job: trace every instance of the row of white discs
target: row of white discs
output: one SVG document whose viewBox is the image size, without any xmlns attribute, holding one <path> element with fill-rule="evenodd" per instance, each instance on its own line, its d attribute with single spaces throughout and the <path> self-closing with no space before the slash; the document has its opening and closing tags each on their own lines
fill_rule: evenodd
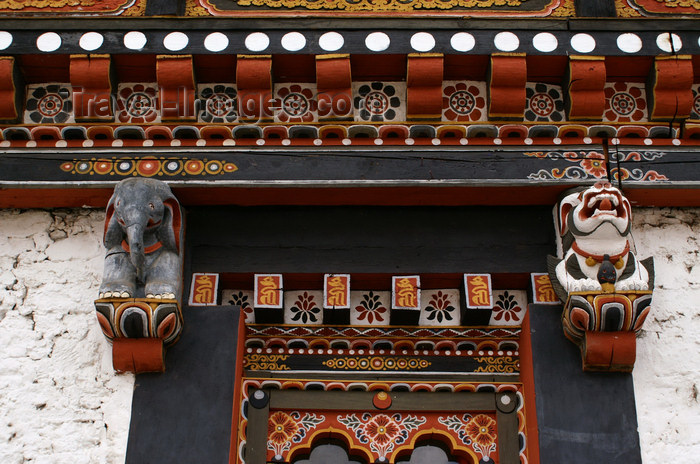
<svg viewBox="0 0 700 464">
<path fill-rule="evenodd" d="M 494 36 L 494 46 L 499 50 L 505 52 L 515 52 L 520 46 L 520 38 L 514 32 L 500 32 Z M 547 32 L 535 34 L 532 40 L 533 47 L 540 52 L 553 52 L 558 48 L 559 42 L 555 35 Z M 633 33 L 622 33 L 617 38 L 617 47 L 625 53 L 637 53 L 642 49 L 643 43 L 640 37 Z M 657 36 L 656 45 L 661 51 L 669 53 L 678 52 L 683 46 L 681 38 L 677 34 L 662 33 Z M 427 32 L 417 32 L 410 38 L 410 45 L 416 52 L 427 52 L 433 50 L 436 45 L 435 37 Z M 579 53 L 589 53 L 595 50 L 597 45 L 594 37 L 585 33 L 577 33 L 570 38 L 570 46 Z M 390 36 L 383 32 L 372 32 L 365 37 L 365 45 L 370 51 L 379 52 L 387 50 L 391 43 Z M 270 46 L 270 37 L 262 32 L 255 32 L 248 35 L 243 43 L 250 52 L 263 52 Z M 172 52 L 184 50 L 189 44 L 189 37 L 184 32 L 172 32 L 163 37 L 163 46 Z M 467 32 L 459 32 L 452 35 L 450 45 L 456 52 L 468 52 L 475 47 L 476 41 L 473 35 Z M 37 49 L 44 52 L 52 52 L 58 50 L 62 44 L 61 36 L 54 32 L 48 32 L 39 36 L 36 41 Z M 337 32 L 325 32 L 319 39 L 320 49 L 331 52 L 340 50 L 345 42 L 343 35 Z M 220 32 L 213 32 L 205 37 L 204 46 L 209 52 L 221 52 L 229 46 L 229 37 Z M 307 44 L 306 36 L 299 32 L 289 32 L 282 37 L 281 44 L 284 49 L 291 52 L 302 50 Z M 96 51 L 103 45 L 104 36 L 97 32 L 87 32 L 82 35 L 79 41 L 79 46 L 86 51 Z M 131 50 L 141 50 L 147 45 L 147 37 L 142 31 L 132 31 L 125 34 L 123 40 L 125 47 Z M 13 42 L 12 33 L 0 30 L 0 50 L 6 50 Z"/>
</svg>

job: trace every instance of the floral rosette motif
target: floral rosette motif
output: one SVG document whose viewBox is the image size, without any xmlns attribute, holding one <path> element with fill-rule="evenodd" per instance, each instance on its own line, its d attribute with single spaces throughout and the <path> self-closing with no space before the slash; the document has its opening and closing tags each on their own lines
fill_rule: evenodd
<svg viewBox="0 0 700 464">
<path fill-rule="evenodd" d="M 288 413 L 281 411 L 277 411 L 270 415 L 268 421 L 268 434 L 267 449 L 272 450 L 275 454 L 275 459 L 282 459 L 284 452 L 289 450 L 292 444 L 301 442 L 309 430 L 313 429 L 325 420 L 324 416 L 311 413 L 305 413 L 303 418 L 299 412 L 295 411 Z"/>
<path fill-rule="evenodd" d="M 399 85 L 395 83 L 372 82 L 370 83 L 359 83 L 356 88 L 353 103 L 356 116 L 359 120 L 376 122 L 387 121 L 397 121 L 404 118 L 405 110 L 403 106 L 403 99 L 399 92 Z"/>
<path fill-rule="evenodd" d="M 603 119 L 604 121 L 615 122 L 642 122 L 647 120 L 647 106 L 645 98 L 645 88 L 643 85 L 631 84 L 620 82 L 606 84 L 604 89 L 606 101 L 606 108 Z"/>
<path fill-rule="evenodd" d="M 528 83 L 526 87 L 526 93 L 527 101 L 525 115 L 525 120 L 535 122 L 559 122 L 564 120 L 564 102 L 561 87 L 542 83 Z"/>
<path fill-rule="evenodd" d="M 242 291 L 234 291 L 230 296 L 230 298 L 228 302 L 230 305 L 239 306 L 244 313 L 246 323 L 254 323 L 254 309 L 250 302 L 252 298 L 247 294 Z"/>
<path fill-rule="evenodd" d="M 693 98 L 693 105 L 691 109 L 691 119 L 700 120 L 700 84 L 696 84 L 692 86 Z"/>
<path fill-rule="evenodd" d="M 445 81 L 443 88 L 443 120 L 454 121 L 481 121 L 486 119 L 486 101 L 485 97 L 486 91 L 483 83 L 470 81 L 462 82 L 456 82 Z"/>
<path fill-rule="evenodd" d="M 314 295 L 308 293 L 308 292 L 304 292 L 298 295 L 297 300 L 291 307 L 289 310 L 292 314 L 291 320 L 295 322 L 300 322 L 304 324 L 320 322 L 319 317 L 321 309 L 314 300 Z"/>
<path fill-rule="evenodd" d="M 499 295 L 493 309 L 492 321 L 496 324 L 503 323 L 513 323 L 520 322 L 523 310 L 519 305 L 513 294 L 508 291 L 506 291 Z"/>
<path fill-rule="evenodd" d="M 117 102 L 118 106 L 118 114 L 117 118 L 119 122 L 135 124 L 157 122 L 161 118 L 158 109 L 157 84 L 120 84 L 119 89 Z"/>
<path fill-rule="evenodd" d="M 402 445 L 408 438 L 409 432 L 417 429 L 426 422 L 425 418 L 412 415 L 404 415 L 397 413 L 392 415 L 364 413 L 359 419 L 355 413 L 342 417 L 338 417 L 338 422 L 344 425 L 355 433 L 355 437 L 363 444 L 369 444 L 371 451 L 378 454 L 379 459 L 383 461 L 394 449 L 395 445 Z"/>
<path fill-rule="evenodd" d="M 72 92 L 70 84 L 49 84 L 50 85 L 27 86 L 27 92 L 28 96 L 25 109 L 25 123 L 39 123 L 46 124 L 73 122 L 73 113 Z"/>
<path fill-rule="evenodd" d="M 278 87 L 276 91 L 276 104 L 277 110 L 275 116 L 276 121 L 281 122 L 305 123 L 317 121 L 317 102 L 315 98 L 315 88 L 308 86 L 302 86 L 298 84 L 289 85 Z"/>
<path fill-rule="evenodd" d="M 235 84 L 208 84 L 199 87 L 199 95 L 200 97 L 198 101 L 199 109 L 198 117 L 200 122 L 215 123 L 232 123 L 237 121 L 238 117 L 238 113 L 237 90 Z"/>
<path fill-rule="evenodd" d="M 357 321 L 372 324 L 376 322 L 385 322 L 387 315 L 388 309 L 384 306 L 380 300 L 380 295 L 376 294 L 372 291 L 363 295 L 359 305 L 354 308 L 357 312 Z"/>
<path fill-rule="evenodd" d="M 449 299 L 448 295 L 439 290 L 438 293 L 431 295 L 429 303 L 425 308 L 425 311 L 429 313 L 427 319 L 431 321 L 436 321 L 441 324 L 443 321 L 449 321 L 453 320 L 453 316 L 456 312 L 456 308 L 452 304 Z"/>
<path fill-rule="evenodd" d="M 466 426 L 466 433 L 472 441 L 472 447 L 481 453 L 484 460 L 488 462 L 490 453 L 496 450 L 496 440 L 497 432 L 496 421 L 490 417 L 484 414 L 480 414 L 473 417 Z"/>
</svg>

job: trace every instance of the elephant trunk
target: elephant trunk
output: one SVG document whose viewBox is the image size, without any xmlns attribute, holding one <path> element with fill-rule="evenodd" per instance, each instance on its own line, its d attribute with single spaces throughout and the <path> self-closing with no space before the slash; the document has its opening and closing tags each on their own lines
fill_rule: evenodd
<svg viewBox="0 0 700 464">
<path fill-rule="evenodd" d="M 145 227 L 141 224 L 137 223 L 131 225 L 126 228 L 127 240 L 130 250 L 130 259 L 136 270 L 138 280 L 142 282 L 144 281 L 145 264 L 144 237 L 144 233 Z"/>
</svg>

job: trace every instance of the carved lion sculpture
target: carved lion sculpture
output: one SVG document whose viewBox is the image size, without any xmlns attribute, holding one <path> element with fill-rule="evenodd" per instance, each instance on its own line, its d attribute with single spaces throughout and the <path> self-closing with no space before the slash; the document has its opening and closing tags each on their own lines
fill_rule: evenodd
<svg viewBox="0 0 700 464">
<path fill-rule="evenodd" d="M 562 241 L 563 255 L 562 260 L 549 255 L 548 264 L 553 287 L 562 301 L 566 301 L 570 292 L 598 291 L 605 294 L 620 291 L 649 290 L 653 288 L 653 257 L 640 261 L 636 258 L 634 244 L 630 234 L 631 222 L 631 207 L 629 202 L 620 191 L 608 182 L 598 182 L 593 187 L 566 195 L 558 205 L 559 231 Z"/>
</svg>

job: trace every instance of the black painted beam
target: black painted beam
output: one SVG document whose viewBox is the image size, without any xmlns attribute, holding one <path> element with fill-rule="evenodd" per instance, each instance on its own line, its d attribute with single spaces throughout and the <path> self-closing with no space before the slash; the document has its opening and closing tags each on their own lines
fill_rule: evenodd
<svg viewBox="0 0 700 464">
<path fill-rule="evenodd" d="M 184 16 L 185 10 L 185 0 L 148 0 L 147 3 L 145 13 L 146 16 L 164 16 L 168 15 L 179 16 Z"/>
<path fill-rule="evenodd" d="M 576 346 L 564 337 L 561 324 L 561 306 L 530 305 L 531 336 L 540 448 L 540 463 L 545 464 L 576 464 L 609 463 L 641 464 L 641 459 L 632 376 L 627 373 L 587 373 L 582 371 L 580 355 Z"/>
<path fill-rule="evenodd" d="M 136 376 L 132 407 L 132 415 L 127 449 L 126 464 L 160 464 L 227 463 L 229 456 L 237 343 L 236 337 L 240 311 L 238 307 L 225 306 L 205 309 L 184 308 L 184 330 L 180 340 L 168 350 L 166 357 L 166 372 L 158 374 L 140 374 Z"/>
</svg>

